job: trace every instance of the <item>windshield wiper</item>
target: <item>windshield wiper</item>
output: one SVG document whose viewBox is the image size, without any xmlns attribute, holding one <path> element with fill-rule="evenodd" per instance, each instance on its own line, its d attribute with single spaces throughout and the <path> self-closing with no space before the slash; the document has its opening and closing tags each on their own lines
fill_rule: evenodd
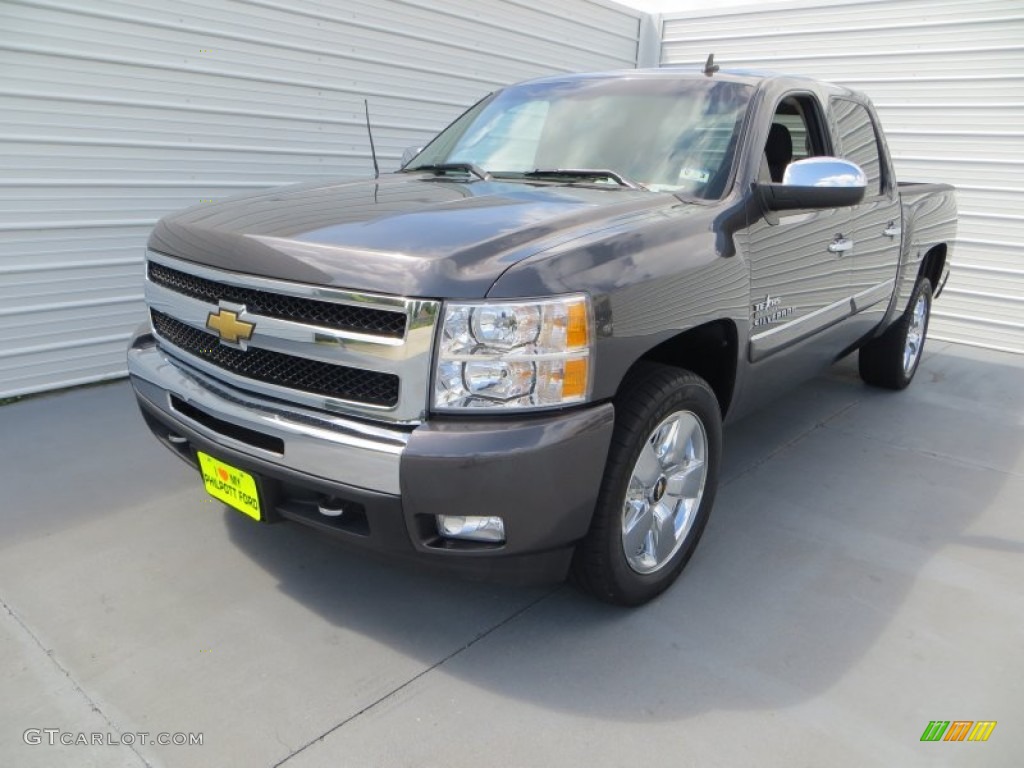
<svg viewBox="0 0 1024 768">
<path fill-rule="evenodd" d="M 448 163 L 428 164 L 401 169 L 408 172 L 428 171 L 440 174 L 453 171 L 459 172 L 460 171 L 475 176 L 481 180 L 490 180 L 492 177 L 487 171 L 472 163 L 464 162 L 452 162 Z"/>
<path fill-rule="evenodd" d="M 635 189 L 644 189 L 642 185 L 615 171 L 607 169 L 573 169 L 553 168 L 551 169 L 537 169 L 523 173 L 523 177 L 530 178 L 608 179 L 609 179 L 624 187 Z"/>
</svg>

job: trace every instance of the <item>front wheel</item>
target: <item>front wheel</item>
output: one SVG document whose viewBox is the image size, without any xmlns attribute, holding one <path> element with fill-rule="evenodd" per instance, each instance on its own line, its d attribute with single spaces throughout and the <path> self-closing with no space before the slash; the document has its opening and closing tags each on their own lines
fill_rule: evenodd
<svg viewBox="0 0 1024 768">
<path fill-rule="evenodd" d="M 616 399 L 616 422 L 606 470 L 590 531 L 578 546 L 573 563 L 574 581 L 587 591 L 604 601 L 624 605 L 640 605 L 658 595 L 674 582 L 692 554 L 705 527 L 717 488 L 722 442 L 721 414 L 717 400 L 707 383 L 693 373 L 661 365 L 642 363 L 632 372 Z"/>
<path fill-rule="evenodd" d="M 897 390 L 905 389 L 912 380 L 920 363 L 927 334 L 932 300 L 932 289 L 929 279 L 921 277 L 916 285 L 904 314 L 881 335 L 868 343 L 859 350 L 859 372 L 862 379 L 870 385 Z"/>
</svg>

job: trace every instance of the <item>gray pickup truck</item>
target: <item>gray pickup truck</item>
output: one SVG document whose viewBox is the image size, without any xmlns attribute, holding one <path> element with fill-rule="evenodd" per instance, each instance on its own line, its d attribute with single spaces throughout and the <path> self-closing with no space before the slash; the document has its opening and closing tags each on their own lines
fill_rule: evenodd
<svg viewBox="0 0 1024 768">
<path fill-rule="evenodd" d="M 674 582 L 695 549 L 714 503 L 722 456 L 722 427 L 855 350 L 865 383 L 898 390 L 910 384 L 921 357 L 932 302 L 946 282 L 957 220 L 954 190 L 943 184 L 898 184 L 876 113 L 861 93 L 807 79 L 761 73 L 665 70 L 557 76 L 510 86 L 479 101 L 394 172 L 370 180 L 303 184 L 202 205 L 161 219 L 148 242 L 145 291 L 150 317 L 130 344 L 127 365 L 143 416 L 157 438 L 199 471 L 210 494 L 258 521 L 293 520 L 375 551 L 445 566 L 471 576 L 535 582 L 567 577 L 603 600 L 632 606 L 649 600 Z"/>
</svg>

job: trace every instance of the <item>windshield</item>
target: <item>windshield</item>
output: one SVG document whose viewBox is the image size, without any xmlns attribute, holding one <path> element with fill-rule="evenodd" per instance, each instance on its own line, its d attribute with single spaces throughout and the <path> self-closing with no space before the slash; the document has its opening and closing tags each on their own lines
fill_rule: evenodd
<svg viewBox="0 0 1024 768">
<path fill-rule="evenodd" d="M 719 198 L 725 190 L 739 130 L 754 88 L 731 82 L 653 77 L 618 77 L 549 81 L 513 86 L 478 104 L 449 126 L 410 163 L 409 171 L 423 166 L 459 163 L 472 164 L 498 178 L 520 178 L 536 170 L 587 169 L 612 171 L 651 190 L 681 192 L 700 198 Z M 614 178 L 572 178 L 572 182 L 616 185 Z"/>
</svg>

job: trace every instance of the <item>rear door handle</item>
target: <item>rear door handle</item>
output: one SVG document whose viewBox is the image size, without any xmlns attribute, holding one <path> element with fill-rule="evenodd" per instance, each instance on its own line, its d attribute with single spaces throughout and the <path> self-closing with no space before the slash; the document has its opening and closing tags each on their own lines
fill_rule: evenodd
<svg viewBox="0 0 1024 768">
<path fill-rule="evenodd" d="M 883 231 L 883 234 L 888 237 L 894 238 L 901 235 L 901 227 L 891 220 L 888 225 Z"/>
<path fill-rule="evenodd" d="M 840 235 L 836 237 L 832 243 L 828 247 L 829 252 L 839 254 L 853 250 L 854 245 L 853 241 Z"/>
</svg>

